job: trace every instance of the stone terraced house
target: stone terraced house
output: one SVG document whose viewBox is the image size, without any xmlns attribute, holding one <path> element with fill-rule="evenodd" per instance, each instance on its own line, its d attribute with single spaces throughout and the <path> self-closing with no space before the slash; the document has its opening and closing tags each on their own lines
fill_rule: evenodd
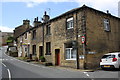
<svg viewBox="0 0 120 80">
<path fill-rule="evenodd" d="M 63 66 L 76 68 L 95 68 L 99 67 L 99 64 L 101 56 L 106 53 L 111 52 L 116 52 L 120 51 L 120 36 L 119 38 L 120 32 L 120 18 L 114 16 L 109 13 L 109 11 L 106 13 L 97 10 L 83 5 L 82 7 L 73 9 L 56 17 L 52 19 L 50 19 L 49 15 L 46 14 L 46 11 L 43 17 L 43 22 L 38 21 L 38 16 L 34 21 L 34 27 L 31 28 L 26 31 L 21 35 L 18 38 L 17 36 L 18 42 L 18 49 L 22 50 L 21 51 L 22 55 L 23 56 L 31 54 L 33 56 L 37 56 L 39 60 L 40 56 L 44 56 L 46 60 L 46 62 L 51 63 L 54 65 L 59 66 Z M 21 49 L 20 49 L 20 45 L 22 46 Z"/>
</svg>

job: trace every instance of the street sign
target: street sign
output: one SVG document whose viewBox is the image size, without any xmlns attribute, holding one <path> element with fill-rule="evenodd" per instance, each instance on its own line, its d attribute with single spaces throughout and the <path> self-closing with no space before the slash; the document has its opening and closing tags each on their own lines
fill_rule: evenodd
<svg viewBox="0 0 120 80">
<path fill-rule="evenodd" d="M 88 52 L 88 54 L 96 54 L 96 52 Z"/>
<path fill-rule="evenodd" d="M 86 43 L 85 42 L 85 36 L 82 36 L 82 44 Z"/>
</svg>

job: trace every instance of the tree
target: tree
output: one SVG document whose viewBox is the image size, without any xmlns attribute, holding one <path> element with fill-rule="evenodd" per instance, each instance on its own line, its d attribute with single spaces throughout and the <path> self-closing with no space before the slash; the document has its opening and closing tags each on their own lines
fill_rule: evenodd
<svg viewBox="0 0 120 80">
<path fill-rule="evenodd" d="M 6 44 L 13 43 L 14 39 L 14 37 L 10 36 L 8 37 L 6 42 L 8 43 Z"/>
</svg>

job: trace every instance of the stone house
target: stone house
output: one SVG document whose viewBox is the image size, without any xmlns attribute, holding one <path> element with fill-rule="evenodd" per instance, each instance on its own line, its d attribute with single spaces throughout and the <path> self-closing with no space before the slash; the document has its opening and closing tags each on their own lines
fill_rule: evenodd
<svg viewBox="0 0 120 80">
<path fill-rule="evenodd" d="M 30 21 L 28 20 L 23 20 L 23 24 L 19 26 L 14 29 L 14 37 L 16 41 L 16 38 L 27 30 L 33 27 L 30 25 Z"/>
<path fill-rule="evenodd" d="M 28 20 L 23 20 L 23 25 L 21 25 L 15 28 L 14 33 L 14 37 L 15 39 L 14 44 L 17 44 L 14 46 L 17 46 L 18 52 L 18 56 L 20 57 L 21 56 L 26 57 L 24 56 L 28 56 L 30 48 L 30 44 L 31 40 L 30 42 L 31 36 L 30 32 L 27 31 L 33 27 L 30 25 L 30 21 Z"/>
<path fill-rule="evenodd" d="M 113 52 L 120 51 L 120 40 L 119 36 L 120 32 L 119 33 L 120 28 L 119 23 L 120 23 L 120 19 L 119 18 L 112 15 L 107 11 L 107 13 L 102 12 L 86 6 L 85 5 L 81 7 L 74 9 L 63 14 L 50 20 L 44 24 L 44 55 L 46 58 L 48 62 L 52 62 L 54 65 L 67 66 L 76 68 L 78 66 L 75 64 L 78 64 L 76 60 L 76 56 L 78 55 L 80 68 L 92 68 L 99 67 L 99 61 L 102 55 L 109 52 Z M 86 38 L 85 39 L 85 40 L 82 44 L 82 37 Z M 49 31 L 49 35 L 48 33 Z"/>
<path fill-rule="evenodd" d="M 114 16 L 109 13 L 109 11 L 106 12 L 108 13 L 105 13 L 83 5 L 82 7 L 73 9 L 67 12 L 52 19 L 49 19 L 49 17 L 45 12 L 45 15 L 43 17 L 44 22 L 42 23 L 40 23 L 36 18 L 35 20 L 37 24 L 36 26 L 27 31 L 31 33 L 31 40 L 30 45 L 31 43 L 30 52 L 30 53 L 38 57 L 39 58 L 40 56 L 44 56 L 46 60 L 46 62 L 52 63 L 54 65 L 60 66 L 64 66 L 76 68 L 95 68 L 99 67 L 99 65 L 100 59 L 102 55 L 109 52 L 113 52 L 120 51 L 120 36 L 119 38 L 120 31 L 119 33 L 120 28 L 119 24 L 120 22 L 120 18 Z"/>
</svg>

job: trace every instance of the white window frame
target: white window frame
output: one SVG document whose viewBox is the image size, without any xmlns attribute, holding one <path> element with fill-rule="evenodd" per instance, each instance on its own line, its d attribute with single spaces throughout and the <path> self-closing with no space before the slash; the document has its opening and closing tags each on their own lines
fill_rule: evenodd
<svg viewBox="0 0 120 80">
<path fill-rule="evenodd" d="M 71 58 L 72 50 L 73 48 L 66 48 L 65 53 L 66 54 L 65 58 L 66 58 L 67 55 L 66 50 L 70 49 L 68 50 L 70 50 L 70 59 L 66 59 L 67 60 L 76 60 L 76 58 Z"/>
<path fill-rule="evenodd" d="M 104 19 L 104 30 L 106 31 L 110 31 L 110 23 L 109 19 Z"/>
<path fill-rule="evenodd" d="M 67 29 L 71 29 L 74 28 L 74 24 L 73 17 L 67 19 L 67 24 L 66 22 L 67 26 Z M 68 22 L 70 26 L 71 25 L 71 26 L 68 27 Z M 72 23 L 73 24 L 71 24 L 71 23 Z"/>
</svg>

